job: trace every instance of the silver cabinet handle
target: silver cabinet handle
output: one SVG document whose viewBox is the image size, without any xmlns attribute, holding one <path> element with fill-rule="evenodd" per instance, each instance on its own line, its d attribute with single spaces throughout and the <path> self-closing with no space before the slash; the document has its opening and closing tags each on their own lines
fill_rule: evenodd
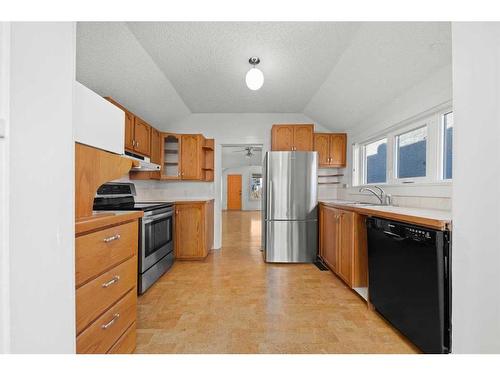
<svg viewBox="0 0 500 375">
<path fill-rule="evenodd" d="M 115 240 L 119 240 L 121 237 L 120 233 L 115 235 L 110 237 L 104 238 L 103 242 L 107 243 L 111 242 Z"/>
<path fill-rule="evenodd" d="M 119 281 L 120 280 L 120 276 L 116 275 L 114 277 L 107 282 L 103 283 L 102 286 L 103 288 L 107 288 L 112 285 Z"/>
<path fill-rule="evenodd" d="M 115 313 L 112 319 L 107 323 L 102 325 L 101 328 L 104 330 L 108 329 L 109 327 L 113 325 L 120 316 L 120 314 L 119 313 Z"/>
</svg>

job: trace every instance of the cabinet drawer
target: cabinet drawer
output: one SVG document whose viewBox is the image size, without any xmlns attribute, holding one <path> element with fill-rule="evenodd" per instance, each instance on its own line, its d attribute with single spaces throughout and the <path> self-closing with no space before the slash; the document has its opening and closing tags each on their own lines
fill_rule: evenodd
<svg viewBox="0 0 500 375">
<path fill-rule="evenodd" d="M 135 289 L 137 277 L 137 259 L 135 256 L 122 263 L 93 280 L 85 284 L 76 290 L 76 321 L 77 333 L 79 333 L 87 326 L 112 305 L 130 289 Z"/>
<path fill-rule="evenodd" d="M 79 286 L 110 268 L 135 254 L 138 244 L 138 221 L 132 222 L 109 228 L 93 233 L 81 236 L 76 238 L 76 261 L 76 286 Z"/>
<path fill-rule="evenodd" d="M 77 353 L 106 353 L 117 341 L 136 319 L 136 309 L 137 293 L 135 289 L 129 292 L 118 302 L 107 311 L 90 326 L 79 335 L 76 340 L 76 345 Z"/>
<path fill-rule="evenodd" d="M 119 339 L 112 347 L 107 354 L 128 354 L 132 353 L 135 349 L 136 345 L 136 323 L 134 322 Z"/>
</svg>

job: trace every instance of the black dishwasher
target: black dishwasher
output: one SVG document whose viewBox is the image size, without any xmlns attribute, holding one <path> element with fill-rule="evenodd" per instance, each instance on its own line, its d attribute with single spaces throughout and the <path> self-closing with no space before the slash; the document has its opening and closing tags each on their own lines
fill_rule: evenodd
<svg viewBox="0 0 500 375">
<path fill-rule="evenodd" d="M 369 299 L 377 311 L 411 341 L 425 353 L 449 353 L 451 348 L 451 309 L 450 232 L 442 231 L 376 218 L 367 218 L 368 242 L 369 282 Z"/>
</svg>

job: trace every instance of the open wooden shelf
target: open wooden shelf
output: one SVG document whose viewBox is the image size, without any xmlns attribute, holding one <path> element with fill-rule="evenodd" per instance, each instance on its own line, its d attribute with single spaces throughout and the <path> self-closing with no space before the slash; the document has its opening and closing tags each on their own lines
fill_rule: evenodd
<svg viewBox="0 0 500 375">
<path fill-rule="evenodd" d="M 177 165 L 180 163 L 178 162 L 164 162 L 165 165 Z"/>
<path fill-rule="evenodd" d="M 214 149 L 214 147 L 212 146 L 202 146 L 202 148 L 206 150 L 210 150 L 213 151 Z"/>
<path fill-rule="evenodd" d="M 178 150 L 177 150 L 166 149 L 164 150 L 165 154 L 178 154 Z"/>
<path fill-rule="evenodd" d="M 329 174 L 327 175 L 318 175 L 318 179 L 320 177 L 342 177 L 345 175 L 343 174 Z"/>
</svg>

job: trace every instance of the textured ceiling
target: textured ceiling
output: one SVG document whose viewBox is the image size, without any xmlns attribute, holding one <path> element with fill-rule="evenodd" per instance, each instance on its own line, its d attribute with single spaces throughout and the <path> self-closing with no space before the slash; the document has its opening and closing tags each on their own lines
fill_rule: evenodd
<svg viewBox="0 0 500 375">
<path fill-rule="evenodd" d="M 111 96 L 126 107 L 158 128 L 162 128 L 189 115 L 189 110 L 170 82 L 133 35 L 124 22 L 79 22 L 77 26 L 76 63 L 76 80 L 103 96 Z"/>
<path fill-rule="evenodd" d="M 99 22 L 95 23 L 77 23 L 77 79 L 102 95 L 111 95 L 159 128 L 194 113 L 304 113 L 315 122 L 333 130 L 348 130 L 368 118 L 383 106 L 426 79 L 443 67 L 451 65 L 451 26 L 449 22 L 388 22 L 323 22 L 160 22 L 130 23 Z M 247 61 L 251 55 L 258 55 L 263 62 L 259 65 L 265 76 L 264 86 L 258 91 L 249 91 L 244 82 L 245 73 L 250 67 Z"/>
<path fill-rule="evenodd" d="M 305 114 L 326 126 L 340 130 L 349 129 L 375 112 L 381 106 L 389 102 L 410 88 L 421 82 L 441 68 L 451 64 L 451 24 L 447 22 L 435 23 L 427 22 L 413 23 L 405 22 L 393 23 L 363 23 L 356 37 L 345 51 L 321 87 L 304 110 Z"/>
<path fill-rule="evenodd" d="M 325 22 L 184 22 L 135 22 L 127 24 L 138 40 L 169 79 L 192 112 L 301 112 L 331 71 L 347 46 L 356 34 L 359 23 Z M 260 90 L 255 92 L 248 89 L 245 84 L 245 75 L 250 67 L 248 60 L 253 54 L 261 58 L 259 68 L 263 71 L 265 78 L 264 86 Z"/>
</svg>

